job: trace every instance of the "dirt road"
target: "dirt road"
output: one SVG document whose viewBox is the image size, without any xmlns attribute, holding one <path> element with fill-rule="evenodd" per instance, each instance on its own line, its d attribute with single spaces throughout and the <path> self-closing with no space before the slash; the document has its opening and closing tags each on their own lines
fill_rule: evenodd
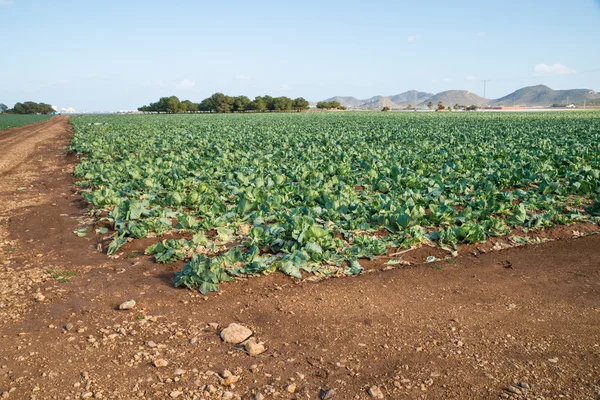
<svg viewBox="0 0 600 400">
<path fill-rule="evenodd" d="M 455 261 L 383 270 L 383 263 L 366 275 L 315 282 L 299 282 L 280 274 L 224 285 L 221 292 L 205 298 L 197 293 L 172 287 L 173 272 L 182 264 L 161 265 L 135 253 L 113 260 L 97 251 L 94 237 L 79 237 L 72 232 L 87 222 L 85 209 L 70 177 L 77 160 L 66 152 L 71 132 L 66 118 L 54 118 L 46 122 L 0 133 L 0 156 L 0 398 L 17 399 L 143 398 L 216 399 L 239 398 L 316 399 L 330 390 L 331 399 L 377 399 L 380 390 L 385 399 L 600 399 L 600 235 L 581 237 L 487 253 L 466 250 Z M 234 321 L 244 325 L 266 346 L 266 352 L 254 358 L 219 338 L 217 331 Z M 133 298 L 137 303 L 134 310 L 117 310 L 119 303 Z"/>
</svg>

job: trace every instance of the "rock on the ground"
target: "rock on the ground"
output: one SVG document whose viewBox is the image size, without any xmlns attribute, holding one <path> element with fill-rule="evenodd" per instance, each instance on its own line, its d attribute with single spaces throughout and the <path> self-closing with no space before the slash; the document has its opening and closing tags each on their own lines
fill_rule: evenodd
<svg viewBox="0 0 600 400">
<path fill-rule="evenodd" d="M 368 389 L 368 394 L 372 397 L 378 399 L 383 399 L 384 397 L 383 393 L 379 387 L 374 385 Z"/>
<path fill-rule="evenodd" d="M 328 389 L 322 389 L 319 394 L 319 398 L 322 400 L 329 400 L 334 398 L 335 394 L 335 390 L 332 388 Z"/>
<path fill-rule="evenodd" d="M 244 326 L 240 325 L 236 323 L 231 323 L 228 327 L 223 329 L 220 334 L 220 336 L 224 342 L 228 343 L 237 344 L 241 343 L 250 337 L 253 333 L 250 329 Z"/>
<path fill-rule="evenodd" d="M 265 346 L 261 343 L 257 343 L 254 339 L 250 339 L 245 343 L 244 348 L 245 346 L 245 351 L 251 356 L 255 356 L 264 353 L 266 350 Z"/>
<path fill-rule="evenodd" d="M 136 305 L 136 304 L 135 300 L 129 300 L 120 304 L 119 307 L 120 310 L 128 310 L 133 309 Z"/>
<path fill-rule="evenodd" d="M 289 384 L 286 388 L 286 392 L 287 391 L 290 393 L 295 393 L 296 389 L 296 384 L 294 383 Z"/>
<path fill-rule="evenodd" d="M 153 365 L 158 368 L 162 367 L 166 367 L 168 365 L 168 361 L 167 361 L 163 359 L 158 359 L 154 361 L 153 360 Z"/>
<path fill-rule="evenodd" d="M 172 398 L 176 398 L 183 394 L 181 391 L 175 390 L 171 392 L 170 393 L 170 397 Z"/>
<path fill-rule="evenodd" d="M 45 296 L 41 293 L 39 293 L 39 292 L 35 294 L 34 299 L 37 302 L 43 302 L 45 300 Z"/>
</svg>

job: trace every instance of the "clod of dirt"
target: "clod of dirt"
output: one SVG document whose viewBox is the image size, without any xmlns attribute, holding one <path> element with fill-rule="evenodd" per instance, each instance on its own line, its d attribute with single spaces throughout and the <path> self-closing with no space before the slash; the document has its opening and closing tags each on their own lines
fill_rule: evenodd
<svg viewBox="0 0 600 400">
<path fill-rule="evenodd" d="M 252 338 L 245 342 L 244 347 L 248 355 L 252 356 L 256 356 L 261 354 L 265 352 L 266 350 L 265 346 L 261 343 L 257 343 L 255 339 Z"/>
<path fill-rule="evenodd" d="M 119 305 L 119 309 L 122 310 L 128 310 L 133 309 L 136 305 L 136 304 L 135 300 L 130 300 L 124 302 Z"/>
<path fill-rule="evenodd" d="M 241 343 L 249 338 L 253 333 L 250 329 L 236 323 L 231 323 L 229 326 L 221 331 L 220 336 L 223 341 L 227 343 L 237 344 Z"/>
<path fill-rule="evenodd" d="M 319 394 L 319 398 L 322 400 L 329 400 L 334 398 L 336 391 L 332 388 L 328 389 L 322 389 Z"/>
<path fill-rule="evenodd" d="M 384 396 L 381 390 L 378 386 L 372 385 L 368 390 L 368 394 L 372 397 L 378 399 L 383 399 L 384 397 Z"/>
<path fill-rule="evenodd" d="M 37 302 L 43 302 L 45 300 L 45 296 L 39 292 L 35 294 L 34 299 Z"/>
<path fill-rule="evenodd" d="M 168 361 L 167 361 L 163 359 L 158 359 L 154 361 L 153 362 L 153 366 L 157 368 L 165 367 L 168 365 Z"/>
</svg>

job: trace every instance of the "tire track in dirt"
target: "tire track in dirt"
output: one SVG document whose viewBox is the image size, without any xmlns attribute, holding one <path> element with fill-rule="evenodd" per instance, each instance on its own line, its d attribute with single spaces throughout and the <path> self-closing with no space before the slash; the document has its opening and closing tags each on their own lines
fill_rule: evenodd
<svg viewBox="0 0 600 400">
<path fill-rule="evenodd" d="M 65 121 L 68 121 L 68 117 L 57 116 L 46 121 L 33 125 L 28 125 L 21 127 L 11 129 L 0 135 L 0 147 L 2 150 L 0 154 L 0 177 L 27 160 L 28 156 L 32 154 L 38 144 L 46 140 L 54 138 L 62 134 L 66 134 Z"/>
</svg>

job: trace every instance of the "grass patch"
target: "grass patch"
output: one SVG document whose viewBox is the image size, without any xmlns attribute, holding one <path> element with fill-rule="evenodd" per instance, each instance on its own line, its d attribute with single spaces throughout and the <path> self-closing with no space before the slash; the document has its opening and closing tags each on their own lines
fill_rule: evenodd
<svg viewBox="0 0 600 400">
<path fill-rule="evenodd" d="M 67 283 L 71 282 L 71 278 L 75 276 L 77 272 L 68 270 L 53 269 L 49 269 L 43 272 L 48 275 L 49 275 L 50 278 L 56 280 L 61 283 Z"/>
</svg>

